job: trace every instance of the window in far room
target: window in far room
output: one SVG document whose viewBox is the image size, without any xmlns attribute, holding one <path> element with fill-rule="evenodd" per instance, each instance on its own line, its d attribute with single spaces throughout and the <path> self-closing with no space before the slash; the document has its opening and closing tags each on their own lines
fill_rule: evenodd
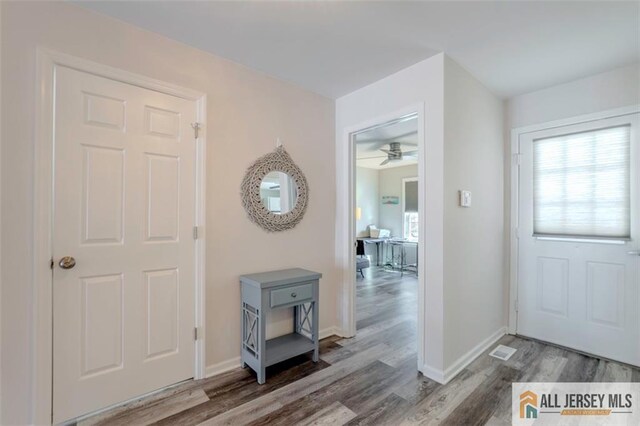
<svg viewBox="0 0 640 426">
<path fill-rule="evenodd" d="M 409 241 L 418 241 L 419 230 L 418 203 L 418 183 L 417 178 L 408 178 L 403 180 L 403 238 Z"/>
<path fill-rule="evenodd" d="M 418 241 L 418 221 L 419 221 L 417 212 L 405 212 L 404 217 L 404 233 L 403 238 L 412 241 Z"/>
</svg>

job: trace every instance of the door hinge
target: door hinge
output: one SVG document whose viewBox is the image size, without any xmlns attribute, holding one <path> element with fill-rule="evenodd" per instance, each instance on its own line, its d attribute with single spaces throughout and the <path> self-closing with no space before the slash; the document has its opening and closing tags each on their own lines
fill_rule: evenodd
<svg viewBox="0 0 640 426">
<path fill-rule="evenodd" d="M 195 122 L 191 124 L 191 125 L 194 130 L 194 138 L 197 139 L 198 139 L 199 135 L 199 131 L 201 127 L 200 123 L 196 122 Z"/>
<path fill-rule="evenodd" d="M 198 228 L 199 227 L 195 226 L 193 228 L 193 236 L 194 240 L 197 240 L 198 238 Z"/>
<path fill-rule="evenodd" d="M 513 160 L 514 164 L 519 166 L 521 163 L 522 154 L 518 153 L 514 153 L 516 154 L 513 154 Z"/>
<path fill-rule="evenodd" d="M 520 238 L 519 227 L 514 228 L 515 238 L 518 239 Z"/>
<path fill-rule="evenodd" d="M 200 331 L 199 333 L 200 328 L 199 327 L 195 327 L 194 330 L 194 340 L 199 340 L 200 338 Z"/>
<path fill-rule="evenodd" d="M 50 260 L 50 269 L 53 270 L 54 268 L 54 260 L 52 257 Z"/>
<path fill-rule="evenodd" d="M 514 306 L 515 312 L 518 312 L 519 310 L 518 300 L 516 300 L 518 299 L 514 300 Z"/>
</svg>

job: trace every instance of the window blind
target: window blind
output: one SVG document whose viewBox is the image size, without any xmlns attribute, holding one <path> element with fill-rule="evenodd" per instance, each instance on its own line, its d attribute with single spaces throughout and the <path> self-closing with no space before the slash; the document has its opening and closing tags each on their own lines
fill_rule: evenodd
<svg viewBox="0 0 640 426">
<path fill-rule="evenodd" d="M 418 181 L 404 181 L 405 187 L 405 198 L 404 202 L 405 212 L 418 212 Z"/>
<path fill-rule="evenodd" d="M 629 239 L 630 235 L 630 125 L 621 126 L 534 140 L 533 144 L 534 224 L 534 235 Z"/>
</svg>

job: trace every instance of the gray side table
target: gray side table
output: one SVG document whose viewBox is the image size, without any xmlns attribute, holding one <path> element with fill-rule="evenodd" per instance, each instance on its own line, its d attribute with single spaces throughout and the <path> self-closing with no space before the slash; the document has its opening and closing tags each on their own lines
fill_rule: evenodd
<svg viewBox="0 0 640 426">
<path fill-rule="evenodd" d="M 318 304 L 319 298 L 319 280 L 323 274 L 298 268 L 240 276 L 241 290 L 241 360 L 243 369 L 247 365 L 257 372 L 259 385 L 265 383 L 265 373 L 266 367 L 313 350 L 313 361 L 318 363 L 319 357 L 318 328 L 319 318 Z M 266 315 L 268 311 L 293 307 L 294 313 L 294 332 L 266 341 Z"/>
</svg>

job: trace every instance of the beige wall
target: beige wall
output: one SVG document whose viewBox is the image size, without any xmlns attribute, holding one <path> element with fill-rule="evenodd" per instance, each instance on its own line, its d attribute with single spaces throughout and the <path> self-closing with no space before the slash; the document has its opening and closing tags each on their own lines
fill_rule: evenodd
<svg viewBox="0 0 640 426">
<path fill-rule="evenodd" d="M 206 278 L 207 364 L 212 365 L 239 356 L 239 274 L 299 266 L 322 272 L 320 329 L 336 325 L 335 295 L 338 276 L 334 262 L 335 195 L 334 102 L 328 99 L 222 59 L 151 33 L 65 3 L 2 2 L 2 122 L 11 124 L 3 126 L 1 137 L 2 268 L 1 317 L 2 424 L 30 422 L 33 362 L 33 286 L 31 274 L 32 243 L 35 70 L 36 47 L 41 46 L 207 93 L 207 273 Z M 274 149 L 276 137 L 280 137 L 288 151 L 307 176 L 310 189 L 310 202 L 305 218 L 294 230 L 269 235 L 247 220 L 240 201 L 240 183 L 246 167 L 256 158 Z"/>
<path fill-rule="evenodd" d="M 444 136 L 444 221 L 445 361 L 447 368 L 452 368 L 456 361 L 504 327 L 503 304 L 504 287 L 503 266 L 504 259 L 503 240 L 503 102 L 494 95 L 459 65 L 447 57 L 445 61 Z M 464 208 L 458 206 L 458 192 L 462 189 L 472 191 L 472 207 Z"/>
</svg>

